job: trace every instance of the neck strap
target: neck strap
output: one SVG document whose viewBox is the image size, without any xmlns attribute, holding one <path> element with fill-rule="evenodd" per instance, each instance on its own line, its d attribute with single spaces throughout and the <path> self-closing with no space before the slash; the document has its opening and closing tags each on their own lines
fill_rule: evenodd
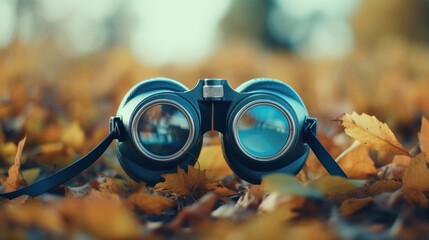
<svg viewBox="0 0 429 240">
<path fill-rule="evenodd" d="M 316 135 L 317 121 L 315 118 L 307 118 L 305 122 L 304 133 L 304 140 L 310 147 L 317 157 L 321 163 L 325 168 L 330 175 L 343 177 L 347 179 L 347 176 L 337 163 L 323 146 L 318 139 Z"/>
<path fill-rule="evenodd" d="M 21 188 L 15 191 L 4 193 L 0 193 L 0 197 L 11 199 L 15 198 L 22 195 L 28 195 L 34 197 L 39 195 L 50 190 L 63 183 L 69 180 L 83 171 L 92 165 L 106 150 L 109 146 L 112 141 L 117 138 L 118 134 L 118 129 L 117 124 L 104 139 L 92 150 L 86 155 L 81 158 L 72 164 L 53 174 L 30 185 Z"/>
</svg>

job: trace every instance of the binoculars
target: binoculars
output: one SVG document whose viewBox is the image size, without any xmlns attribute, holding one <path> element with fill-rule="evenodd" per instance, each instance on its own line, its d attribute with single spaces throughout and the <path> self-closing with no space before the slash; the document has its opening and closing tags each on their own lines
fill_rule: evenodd
<svg viewBox="0 0 429 240">
<path fill-rule="evenodd" d="M 24 194 L 35 196 L 52 188 L 78 174 L 98 159 L 115 138 L 118 159 L 125 172 L 136 181 L 145 181 L 149 186 L 164 180 L 161 175 L 177 171 L 177 166 L 186 169 L 188 165 L 195 165 L 203 144 L 203 134 L 209 131 L 217 131 L 220 135 L 224 157 L 234 173 L 242 179 L 251 183 L 259 184 L 265 175 L 275 173 L 297 174 L 303 166 L 311 148 L 328 172 L 332 175 L 347 177 L 316 137 L 317 120 L 310 117 L 303 102 L 299 96 L 289 85 L 274 79 L 261 78 L 249 80 L 234 90 L 225 79 L 201 79 L 192 90 L 177 81 L 166 78 L 153 78 L 139 83 L 130 89 L 122 101 L 115 116 L 110 119 L 110 133 L 97 147 L 85 156 L 71 165 L 40 181 L 13 192 L 0 194 L 1 197 L 11 198 Z"/>
</svg>

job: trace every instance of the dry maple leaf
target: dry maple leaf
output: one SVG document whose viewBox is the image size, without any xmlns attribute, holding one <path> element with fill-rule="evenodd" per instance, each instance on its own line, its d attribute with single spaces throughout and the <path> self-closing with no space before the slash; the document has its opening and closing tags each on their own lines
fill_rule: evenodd
<svg viewBox="0 0 429 240">
<path fill-rule="evenodd" d="M 429 191 L 429 172 L 426 165 L 426 158 L 424 153 L 419 153 L 416 157 L 412 159 L 410 164 L 408 168 L 404 171 L 402 190 L 406 199 L 407 199 L 411 202 L 416 204 L 422 207 L 428 207 L 428 200 L 423 193 L 423 191 Z"/>
<path fill-rule="evenodd" d="M 14 164 L 10 167 L 8 171 L 8 178 L 1 183 L 5 186 L 5 192 L 8 192 L 16 190 L 20 185 L 21 184 L 20 175 L 20 167 L 22 158 L 22 154 L 26 139 L 26 137 L 24 137 L 18 144 L 18 146 Z"/>
<path fill-rule="evenodd" d="M 420 132 L 418 133 L 418 137 L 420 144 L 421 151 L 427 155 L 425 156 L 429 156 L 429 121 L 423 116 L 422 115 L 422 120 Z"/>
<path fill-rule="evenodd" d="M 187 196 L 191 195 L 195 192 L 200 190 L 204 185 L 206 183 L 205 170 L 201 171 L 191 166 L 188 166 L 188 173 L 185 172 L 185 170 L 179 167 L 177 169 L 177 173 L 163 174 L 162 177 L 166 180 L 163 182 L 157 183 L 154 188 L 156 191 L 165 192 L 171 192 L 179 196 Z"/>
<path fill-rule="evenodd" d="M 143 212 L 148 214 L 152 214 L 161 215 L 163 210 L 167 208 L 172 208 L 175 204 L 175 200 L 166 197 L 160 196 L 156 196 L 139 192 L 141 193 L 136 193 L 132 194 L 128 197 L 128 201 L 132 204 L 137 207 Z"/>
<path fill-rule="evenodd" d="M 356 179 L 364 179 L 371 175 L 376 174 L 377 170 L 374 165 L 374 162 L 368 153 L 368 148 L 356 140 L 352 145 L 341 154 L 336 160 L 349 178 Z"/>
<path fill-rule="evenodd" d="M 178 167 L 177 173 L 165 174 L 161 176 L 166 180 L 163 182 L 157 183 L 154 188 L 155 191 L 162 192 L 169 192 L 175 194 L 179 196 L 201 196 L 208 192 L 213 191 L 217 193 L 221 196 L 229 196 L 235 194 L 235 191 L 229 189 L 224 187 L 217 182 L 206 178 L 206 170 L 200 170 L 194 167 L 189 165 L 187 173 L 184 169 Z"/>
<path fill-rule="evenodd" d="M 380 151 L 387 152 L 391 152 L 395 154 L 401 155 L 405 155 L 410 156 L 408 152 L 396 138 L 393 133 L 387 125 L 387 124 L 381 122 L 374 116 L 370 116 L 364 113 L 360 115 L 355 112 L 351 114 L 344 114 L 336 119 L 345 129 L 345 133 L 353 138 L 374 149 Z"/>
</svg>

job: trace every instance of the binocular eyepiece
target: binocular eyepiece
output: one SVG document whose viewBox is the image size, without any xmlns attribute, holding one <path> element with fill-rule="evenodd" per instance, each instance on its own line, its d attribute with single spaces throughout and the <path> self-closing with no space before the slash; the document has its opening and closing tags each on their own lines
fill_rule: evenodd
<svg viewBox="0 0 429 240">
<path fill-rule="evenodd" d="M 162 174 L 175 172 L 178 165 L 183 168 L 195 164 L 201 151 L 204 133 L 214 130 L 219 132 L 224 156 L 232 170 L 241 178 L 252 183 L 259 183 L 264 175 L 276 172 L 294 174 L 298 173 L 304 164 L 309 152 L 309 148 L 304 133 L 307 125 L 312 123 L 311 130 L 315 131 L 315 120 L 310 118 L 303 102 L 299 96 L 289 85 L 274 79 L 254 79 L 246 82 L 234 90 L 224 79 L 203 79 L 190 91 L 183 84 L 168 78 L 156 78 L 143 81 L 135 86 L 127 93 L 119 107 L 117 114 L 122 133 L 116 144 L 117 156 L 126 173 L 135 180 L 144 181 L 151 185 L 163 180 Z"/>
</svg>

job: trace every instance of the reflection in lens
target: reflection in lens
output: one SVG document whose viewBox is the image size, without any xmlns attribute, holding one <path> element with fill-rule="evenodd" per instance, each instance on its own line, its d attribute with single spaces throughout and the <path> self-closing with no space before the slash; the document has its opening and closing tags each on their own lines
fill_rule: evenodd
<svg viewBox="0 0 429 240">
<path fill-rule="evenodd" d="M 151 154 L 159 156 L 169 156 L 177 153 L 185 146 L 190 134 L 190 125 L 188 120 L 184 113 L 178 108 L 170 104 L 157 104 L 148 108 L 142 115 L 139 120 L 138 127 L 138 135 L 142 146 Z"/>
<path fill-rule="evenodd" d="M 269 158 L 281 152 L 288 141 L 290 133 L 290 125 L 288 119 L 282 111 L 276 107 L 270 104 L 259 104 L 249 108 L 243 113 L 238 121 L 237 133 L 239 142 L 242 148 L 249 154 L 257 158 Z"/>
</svg>

